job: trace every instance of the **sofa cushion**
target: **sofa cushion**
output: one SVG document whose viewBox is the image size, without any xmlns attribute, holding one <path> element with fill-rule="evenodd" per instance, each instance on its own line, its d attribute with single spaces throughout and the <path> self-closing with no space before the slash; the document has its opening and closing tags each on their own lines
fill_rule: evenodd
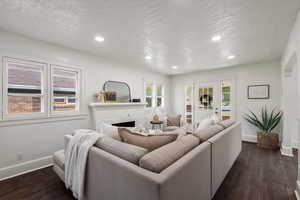
<svg viewBox="0 0 300 200">
<path fill-rule="evenodd" d="M 223 128 L 227 128 L 234 124 L 236 122 L 234 120 L 230 119 L 226 120 L 224 120 L 217 123 L 219 125 L 223 127 Z"/>
<path fill-rule="evenodd" d="M 101 128 L 102 133 L 114 139 L 121 141 L 121 139 L 118 133 L 118 127 L 110 125 L 111 124 L 103 123 L 102 126 L 102 130 Z"/>
<path fill-rule="evenodd" d="M 225 129 L 221 126 L 217 124 L 215 125 L 213 125 L 208 127 L 204 129 L 197 130 L 194 134 L 197 138 L 198 137 L 201 143 L 207 140 L 223 130 Z"/>
<path fill-rule="evenodd" d="M 148 150 L 144 148 L 125 143 L 122 142 L 109 137 L 102 137 L 96 142 L 95 146 L 105 151 L 114 155 L 127 161 L 138 165 L 139 163 L 140 158 L 144 156 L 144 155 L 148 153 Z"/>
<path fill-rule="evenodd" d="M 145 136 L 135 133 L 130 130 L 126 128 L 119 128 L 119 134 L 123 142 L 134 145 L 142 147 L 148 150 L 149 151 L 151 151 L 176 140 L 176 139 L 178 135 L 176 134 L 161 134 L 157 135 Z"/>
<path fill-rule="evenodd" d="M 181 117 L 181 115 L 177 115 L 173 116 L 168 116 L 167 119 L 167 126 L 173 126 L 180 127 Z"/>
<path fill-rule="evenodd" d="M 199 139 L 195 137 L 192 135 L 188 135 L 183 137 L 182 138 L 171 143 L 161 147 L 147 154 L 141 158 L 139 163 L 142 168 L 149 170 L 156 173 L 159 173 L 175 162 L 199 144 Z"/>
<path fill-rule="evenodd" d="M 63 170 L 65 169 L 65 157 L 64 150 L 60 150 L 60 151 L 55 152 L 53 158 L 54 163 L 58 166 Z"/>
</svg>

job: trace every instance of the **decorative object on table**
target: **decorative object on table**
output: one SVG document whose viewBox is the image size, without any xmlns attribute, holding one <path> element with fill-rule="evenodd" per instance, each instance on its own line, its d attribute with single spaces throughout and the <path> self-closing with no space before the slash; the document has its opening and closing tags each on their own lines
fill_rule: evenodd
<svg viewBox="0 0 300 200">
<path fill-rule="evenodd" d="M 154 130 L 157 129 L 162 130 L 163 121 L 150 121 L 151 125 L 152 125 L 152 129 Z"/>
<path fill-rule="evenodd" d="M 248 86 L 247 95 L 248 95 L 248 99 L 269 99 L 270 97 L 270 85 L 266 84 L 262 84 L 264 85 L 252 85 Z"/>
<path fill-rule="evenodd" d="M 153 117 L 153 120 L 152 121 L 156 122 L 160 122 L 159 114 L 160 116 L 161 114 L 160 108 L 155 108 L 153 111 L 153 115 L 152 113 Z"/>
<path fill-rule="evenodd" d="M 261 130 L 257 134 L 257 146 L 263 148 L 272 149 L 274 150 L 279 148 L 279 138 L 278 134 L 272 132 L 272 131 L 279 123 L 282 117 L 282 112 L 280 111 L 275 111 L 275 109 L 274 109 L 270 112 L 269 113 L 266 107 L 263 107 L 260 114 L 261 117 L 257 116 L 255 113 L 250 110 L 250 114 L 245 114 L 244 119 Z"/>
<path fill-rule="evenodd" d="M 115 102 L 122 103 L 132 102 L 131 101 L 131 93 L 130 88 L 128 84 L 124 82 L 114 81 L 106 81 L 103 86 L 103 89 L 104 91 L 115 92 L 116 96 L 115 97 Z"/>
</svg>

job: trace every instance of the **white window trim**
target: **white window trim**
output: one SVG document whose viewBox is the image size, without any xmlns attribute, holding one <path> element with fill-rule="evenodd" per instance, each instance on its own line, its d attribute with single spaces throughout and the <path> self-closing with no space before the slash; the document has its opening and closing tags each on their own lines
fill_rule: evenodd
<svg viewBox="0 0 300 200">
<path fill-rule="evenodd" d="M 82 69 L 74 67 L 69 67 L 60 65 L 52 64 L 50 66 L 50 74 L 49 72 L 50 80 L 49 86 L 50 88 L 50 93 L 49 104 L 50 116 L 71 116 L 80 114 L 82 109 L 81 103 L 82 101 L 82 89 L 83 85 L 82 80 Z M 76 92 L 76 99 L 78 99 L 75 111 L 54 111 L 53 108 L 54 97 L 53 92 L 54 88 L 52 87 L 53 85 L 53 73 L 54 69 L 58 69 L 63 70 L 75 72 L 77 73 Z"/>
<path fill-rule="evenodd" d="M 3 78 L 2 85 L 2 100 L 3 104 L 2 109 L 2 119 L 4 120 L 25 119 L 34 119 L 38 118 L 45 117 L 48 115 L 48 92 L 47 88 L 48 78 L 47 73 L 48 75 L 48 64 L 46 63 L 39 62 L 35 61 L 9 57 L 3 57 L 2 80 Z M 32 65 L 43 68 L 42 69 L 42 74 L 41 81 L 42 79 L 41 89 L 42 93 L 41 94 L 29 95 L 32 96 L 41 96 L 42 98 L 42 112 L 38 113 L 25 113 L 9 114 L 7 109 L 8 107 L 8 101 L 7 103 L 8 97 L 8 68 L 7 64 L 10 62 L 10 63 L 25 64 Z M 22 94 L 22 96 L 27 96 L 23 94 Z"/>
<path fill-rule="evenodd" d="M 165 88 L 163 84 L 156 84 L 155 87 L 155 94 L 156 92 L 155 97 L 156 101 L 155 107 L 160 108 L 164 108 L 165 102 Z M 161 87 L 161 96 L 158 96 L 157 93 L 156 94 L 157 90 L 157 85 L 160 85 Z M 161 105 L 159 106 L 157 106 L 157 98 L 161 97 L 159 98 L 161 98 Z"/>
<path fill-rule="evenodd" d="M 147 97 L 151 97 L 152 99 L 152 105 L 150 107 L 146 107 L 146 109 L 163 108 L 164 108 L 165 104 L 165 87 L 162 83 L 158 82 L 149 82 L 145 81 L 144 84 L 144 100 L 147 105 L 146 99 Z M 146 90 L 147 86 L 148 85 L 152 85 L 152 96 L 147 96 Z M 157 85 L 160 85 L 162 88 L 162 96 L 157 96 Z M 162 102 L 161 106 L 157 107 L 157 97 L 161 97 L 162 98 Z"/>
</svg>

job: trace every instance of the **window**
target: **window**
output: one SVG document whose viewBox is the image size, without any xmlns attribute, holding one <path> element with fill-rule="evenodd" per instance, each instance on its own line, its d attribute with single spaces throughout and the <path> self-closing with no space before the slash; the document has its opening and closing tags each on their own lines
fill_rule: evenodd
<svg viewBox="0 0 300 200">
<path fill-rule="evenodd" d="M 52 92 L 52 101 L 51 108 L 52 112 L 56 113 L 69 112 L 74 112 L 79 111 L 79 70 L 72 69 L 58 66 L 51 66 L 51 78 L 52 86 L 51 84 Z"/>
<path fill-rule="evenodd" d="M 46 103 L 46 97 L 44 85 L 45 85 L 46 69 L 47 65 L 42 63 L 27 61 L 19 60 L 5 57 L 4 60 L 4 99 L 4 104 L 3 104 L 6 117 L 19 115 L 34 114 L 32 113 L 38 114 L 45 113 Z"/>
<path fill-rule="evenodd" d="M 153 105 L 153 90 L 154 92 L 153 88 L 153 84 L 147 84 L 146 87 L 146 107 L 152 107 Z"/>
<path fill-rule="evenodd" d="M 53 114 L 69 114 L 71 113 L 78 114 L 80 105 L 80 84 L 81 70 L 77 69 L 57 66 L 44 63 L 6 57 L 3 57 L 3 104 L 2 110 L 3 118 L 11 120 L 16 119 L 27 119 L 51 116 Z"/>
<path fill-rule="evenodd" d="M 222 81 L 221 84 L 221 92 L 222 96 L 221 109 L 221 116 L 222 120 L 230 119 L 231 117 L 231 82 L 227 81 Z"/>
<path fill-rule="evenodd" d="M 156 106 L 159 107 L 163 107 L 163 91 L 164 93 L 162 85 L 156 85 Z"/>
<path fill-rule="evenodd" d="M 145 97 L 146 107 L 150 108 L 153 107 L 163 107 L 164 105 L 164 88 L 162 85 L 158 84 L 154 84 L 150 83 L 152 84 L 146 84 L 145 89 Z"/>
</svg>

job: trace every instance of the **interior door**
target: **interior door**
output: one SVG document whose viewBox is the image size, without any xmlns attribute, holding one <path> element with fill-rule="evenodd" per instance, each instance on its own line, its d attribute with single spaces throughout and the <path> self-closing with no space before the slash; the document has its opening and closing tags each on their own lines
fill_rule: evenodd
<svg viewBox="0 0 300 200">
<path fill-rule="evenodd" d="M 194 109 L 194 113 L 195 117 L 194 118 L 194 123 L 196 127 L 197 127 L 200 122 L 204 119 L 211 116 L 215 113 L 216 114 L 220 117 L 221 94 L 219 81 L 215 81 L 213 82 L 202 82 L 195 84 L 195 90 L 194 94 L 195 94 L 194 100 L 195 104 Z"/>
</svg>

